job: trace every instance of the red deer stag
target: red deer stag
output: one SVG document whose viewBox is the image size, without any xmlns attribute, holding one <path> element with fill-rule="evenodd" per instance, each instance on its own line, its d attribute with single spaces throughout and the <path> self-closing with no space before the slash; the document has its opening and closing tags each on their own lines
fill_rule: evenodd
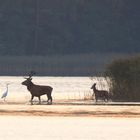
<svg viewBox="0 0 140 140">
<path fill-rule="evenodd" d="M 46 94 L 48 99 L 48 101 L 47 99 L 48 104 L 52 104 L 52 94 L 51 96 L 53 88 L 49 86 L 37 85 L 36 85 L 32 82 L 32 78 L 33 74 L 36 74 L 32 72 L 30 73 L 28 78 L 25 78 L 26 80 L 22 82 L 22 85 L 24 85 L 28 87 L 26 88 L 30 91 L 31 95 L 31 104 L 33 104 L 33 99 L 34 97 L 38 97 L 39 99 L 39 104 L 41 104 L 41 96 Z"/>
<path fill-rule="evenodd" d="M 96 84 L 95 82 L 91 88 L 91 90 L 92 88 L 95 95 L 95 98 L 96 102 L 97 102 L 99 98 L 105 100 L 103 101 L 108 101 L 109 99 L 109 95 L 108 91 L 102 90 L 97 90 L 96 88 Z"/>
</svg>

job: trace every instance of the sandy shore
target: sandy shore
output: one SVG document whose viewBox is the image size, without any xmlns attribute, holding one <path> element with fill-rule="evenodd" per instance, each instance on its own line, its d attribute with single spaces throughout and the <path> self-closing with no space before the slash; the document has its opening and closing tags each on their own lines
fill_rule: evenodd
<svg viewBox="0 0 140 140">
<path fill-rule="evenodd" d="M 13 116 L 17 115 L 22 116 L 64 116 L 83 117 L 81 116 L 90 117 L 136 117 L 134 118 L 140 117 L 140 106 L 138 105 L 122 105 L 124 106 L 118 105 L 103 105 L 85 104 L 74 104 L 66 103 L 68 104 L 62 103 L 64 104 L 56 103 L 55 103 L 51 105 L 41 104 L 43 105 L 31 105 L 28 103 L 16 103 L 6 102 L 4 103 L 0 103 L 0 115 L 9 115 Z"/>
<path fill-rule="evenodd" d="M 140 128 L 140 118 L 114 118 L 92 117 L 70 117 L 44 116 L 0 116 L 0 140 L 140 140 L 140 134 L 139 132 Z"/>
</svg>

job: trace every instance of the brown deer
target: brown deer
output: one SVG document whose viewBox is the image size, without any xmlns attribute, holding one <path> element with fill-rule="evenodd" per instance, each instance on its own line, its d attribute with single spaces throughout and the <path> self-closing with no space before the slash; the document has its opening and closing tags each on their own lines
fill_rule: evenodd
<svg viewBox="0 0 140 140">
<path fill-rule="evenodd" d="M 91 88 L 91 90 L 92 88 L 95 95 L 95 98 L 96 102 L 97 102 L 99 98 L 105 100 L 103 101 L 108 101 L 109 99 L 109 95 L 108 91 L 104 90 L 97 90 L 96 88 L 96 84 L 95 82 Z"/>
<path fill-rule="evenodd" d="M 41 96 L 46 94 L 48 99 L 48 101 L 47 99 L 48 104 L 52 104 L 52 94 L 51 96 L 53 88 L 49 86 L 37 85 L 35 85 L 32 81 L 32 76 L 36 73 L 32 72 L 30 73 L 28 78 L 25 78 L 26 80 L 22 82 L 22 86 L 23 85 L 27 86 L 27 89 L 30 91 L 31 95 L 31 104 L 33 104 L 33 99 L 34 97 L 38 97 L 39 99 L 39 104 L 41 104 Z"/>
</svg>

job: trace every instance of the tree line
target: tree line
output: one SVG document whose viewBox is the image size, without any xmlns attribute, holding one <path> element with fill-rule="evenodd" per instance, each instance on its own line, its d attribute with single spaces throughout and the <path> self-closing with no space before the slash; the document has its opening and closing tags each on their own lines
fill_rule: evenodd
<svg viewBox="0 0 140 140">
<path fill-rule="evenodd" d="M 121 52 L 136 52 L 140 51 L 139 30 L 140 14 L 139 5 L 139 1 L 125 0 L 106 0 L 102 1 L 96 0 L 59 0 L 61 1 L 55 0 L 52 1 L 48 0 L 43 1 L 37 0 L 1 0 L 0 3 L 0 55 L 32 55 L 65 54 L 93 53 L 116 52 L 120 53 Z"/>
<path fill-rule="evenodd" d="M 27 75 L 29 71 L 33 70 L 36 71 L 37 75 L 56 76 L 90 76 L 97 75 L 100 73 L 105 71 L 106 65 L 110 63 L 113 60 L 119 57 L 120 58 L 122 58 L 130 56 L 130 54 L 126 54 L 110 53 L 102 53 L 104 54 L 98 53 L 87 53 L 89 54 L 85 54 L 59 55 L 37 56 L 0 56 L 0 75 L 16 75 L 14 76 L 21 75 L 19 76 Z"/>
</svg>

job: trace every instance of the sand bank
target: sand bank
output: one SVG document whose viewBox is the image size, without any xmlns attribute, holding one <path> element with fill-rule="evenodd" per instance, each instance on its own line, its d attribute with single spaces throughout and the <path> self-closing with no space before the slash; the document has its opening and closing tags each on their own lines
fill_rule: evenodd
<svg viewBox="0 0 140 140">
<path fill-rule="evenodd" d="M 106 105 L 84 104 L 74 104 L 66 103 L 68 104 L 62 103 L 55 103 L 51 105 L 41 104 L 43 105 L 31 105 L 28 103 L 16 103 L 6 102 L 4 103 L 0 103 L 0 115 L 8 115 L 31 116 L 68 116 L 79 117 L 83 116 L 90 117 L 140 117 L 140 106 L 138 105 Z"/>
</svg>

